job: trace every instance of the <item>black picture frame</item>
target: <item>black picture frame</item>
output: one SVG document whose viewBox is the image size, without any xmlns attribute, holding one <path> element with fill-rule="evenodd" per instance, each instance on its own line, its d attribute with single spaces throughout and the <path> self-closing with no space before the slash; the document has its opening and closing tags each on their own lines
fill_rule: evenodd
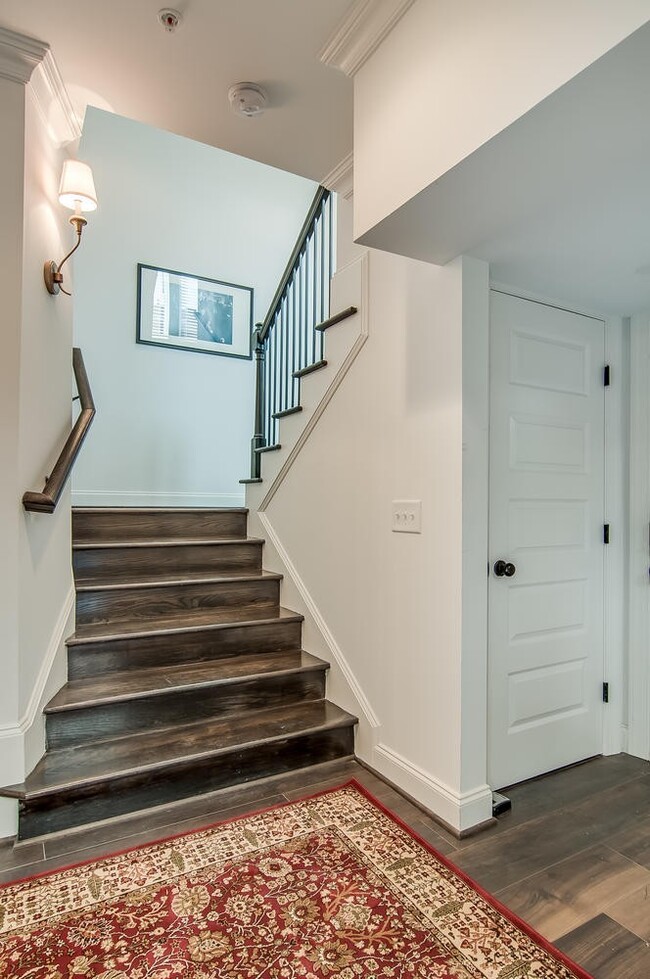
<svg viewBox="0 0 650 979">
<path fill-rule="evenodd" d="M 251 360 L 251 339 L 253 324 L 253 288 L 146 264 L 137 263 L 137 307 L 136 342 L 153 346 Z"/>
</svg>

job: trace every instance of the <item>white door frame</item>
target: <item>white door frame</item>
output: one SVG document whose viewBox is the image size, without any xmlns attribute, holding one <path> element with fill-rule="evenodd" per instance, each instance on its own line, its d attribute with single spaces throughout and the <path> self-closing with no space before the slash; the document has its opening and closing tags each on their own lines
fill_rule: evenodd
<svg viewBox="0 0 650 979">
<path fill-rule="evenodd" d="M 605 355 L 611 371 L 611 383 L 605 398 L 605 521 L 611 525 L 610 544 L 604 547 L 604 678 L 609 684 L 609 702 L 604 711 L 602 752 L 606 755 L 628 750 L 624 740 L 623 719 L 628 697 L 624 684 L 624 671 L 627 610 L 625 572 L 627 561 L 627 509 L 626 500 L 627 424 L 627 354 L 624 324 L 622 318 L 606 317 L 594 310 L 574 307 L 570 311 L 601 319 L 605 321 Z M 490 288 L 524 299 L 566 309 L 548 298 L 513 289 L 501 284 L 491 283 Z M 646 715 L 646 732 L 650 731 L 650 664 L 646 663 L 647 678 Z M 650 349 L 650 320 L 645 320 L 648 327 L 648 341 Z M 489 465 L 484 477 L 488 483 Z M 650 393 L 647 416 L 650 417 Z M 487 577 L 484 591 L 487 599 Z M 650 735 L 646 740 L 650 750 Z M 647 459 L 650 463 L 650 446 Z"/>
<path fill-rule="evenodd" d="M 650 658 L 648 653 L 650 646 L 650 579 L 648 573 L 650 567 L 649 538 L 650 504 L 650 400 L 647 371 L 650 360 L 650 316 L 632 316 L 630 327 L 630 418 L 629 441 L 630 446 L 629 575 L 629 700 L 627 749 L 631 754 L 650 760 Z"/>
</svg>

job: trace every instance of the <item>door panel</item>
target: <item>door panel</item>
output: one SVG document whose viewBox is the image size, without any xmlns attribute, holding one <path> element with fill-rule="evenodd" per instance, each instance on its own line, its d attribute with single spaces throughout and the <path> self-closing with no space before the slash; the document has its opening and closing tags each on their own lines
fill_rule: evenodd
<svg viewBox="0 0 650 979">
<path fill-rule="evenodd" d="M 604 323 L 599 320 L 495 292 L 491 293 L 490 540 L 489 629 L 489 775 L 492 786 L 501 787 L 601 752 L 602 742 L 603 618 L 603 568 L 604 404 L 602 378 L 604 351 Z M 494 563 L 499 559 L 515 564 L 515 574 L 495 576 Z"/>
</svg>

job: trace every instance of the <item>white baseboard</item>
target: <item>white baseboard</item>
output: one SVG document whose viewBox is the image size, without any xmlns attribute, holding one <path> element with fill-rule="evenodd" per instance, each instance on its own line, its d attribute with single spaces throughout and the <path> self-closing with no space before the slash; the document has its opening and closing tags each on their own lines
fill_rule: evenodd
<svg viewBox="0 0 650 979">
<path fill-rule="evenodd" d="M 266 537 L 275 549 L 280 560 L 300 595 L 308 613 L 331 653 L 364 717 L 369 726 L 374 729 L 380 727 L 380 722 L 364 693 L 349 663 L 328 627 L 324 618 L 305 583 L 275 531 L 266 512 L 259 512 L 258 517 L 263 526 Z"/>
<path fill-rule="evenodd" d="M 84 491 L 72 493 L 72 505 L 79 507 L 100 507 L 104 506 L 133 507 L 195 507 L 218 508 L 241 507 L 245 505 L 245 493 L 227 494 L 197 493 L 172 493 L 113 491 Z"/>
<path fill-rule="evenodd" d="M 492 817 L 492 793 L 490 787 L 486 784 L 469 791 L 458 793 L 418 766 L 383 744 L 377 744 L 374 749 L 373 766 L 376 770 L 458 832 L 462 832 L 484 823 Z"/>
<path fill-rule="evenodd" d="M 29 701 L 22 717 L 13 725 L 9 724 L 0 726 L 0 784 L 8 785 L 23 781 L 26 774 L 26 740 L 32 727 L 40 718 L 39 709 L 42 705 L 48 681 L 57 657 L 65 638 L 67 625 L 74 607 L 75 591 L 72 586 L 67 595 L 54 628 Z M 16 832 L 18 808 L 15 800 L 4 799 L 0 801 L 0 838 L 14 836 Z M 41 755 L 45 751 L 44 735 L 42 735 Z"/>
</svg>

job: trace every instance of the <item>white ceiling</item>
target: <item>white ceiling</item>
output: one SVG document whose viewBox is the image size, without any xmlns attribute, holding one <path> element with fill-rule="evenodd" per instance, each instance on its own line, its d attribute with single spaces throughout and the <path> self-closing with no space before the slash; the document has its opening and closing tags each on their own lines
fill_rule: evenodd
<svg viewBox="0 0 650 979">
<path fill-rule="evenodd" d="M 334 168 L 352 149 L 352 79 L 320 63 L 318 53 L 352 5 L 352 0 L 175 0 L 113 0 L 109 3 L 88 0 L 0 0 L 0 25 L 48 42 L 72 98 L 112 110 L 124 116 L 318 180 Z M 248 80 L 263 85 L 270 97 L 270 108 L 260 118 L 246 119 L 233 114 L 226 95 L 231 84 Z M 183 14 L 182 25 L 174 34 L 167 34 L 157 21 L 158 10 L 163 6 L 176 6 Z"/>
</svg>

